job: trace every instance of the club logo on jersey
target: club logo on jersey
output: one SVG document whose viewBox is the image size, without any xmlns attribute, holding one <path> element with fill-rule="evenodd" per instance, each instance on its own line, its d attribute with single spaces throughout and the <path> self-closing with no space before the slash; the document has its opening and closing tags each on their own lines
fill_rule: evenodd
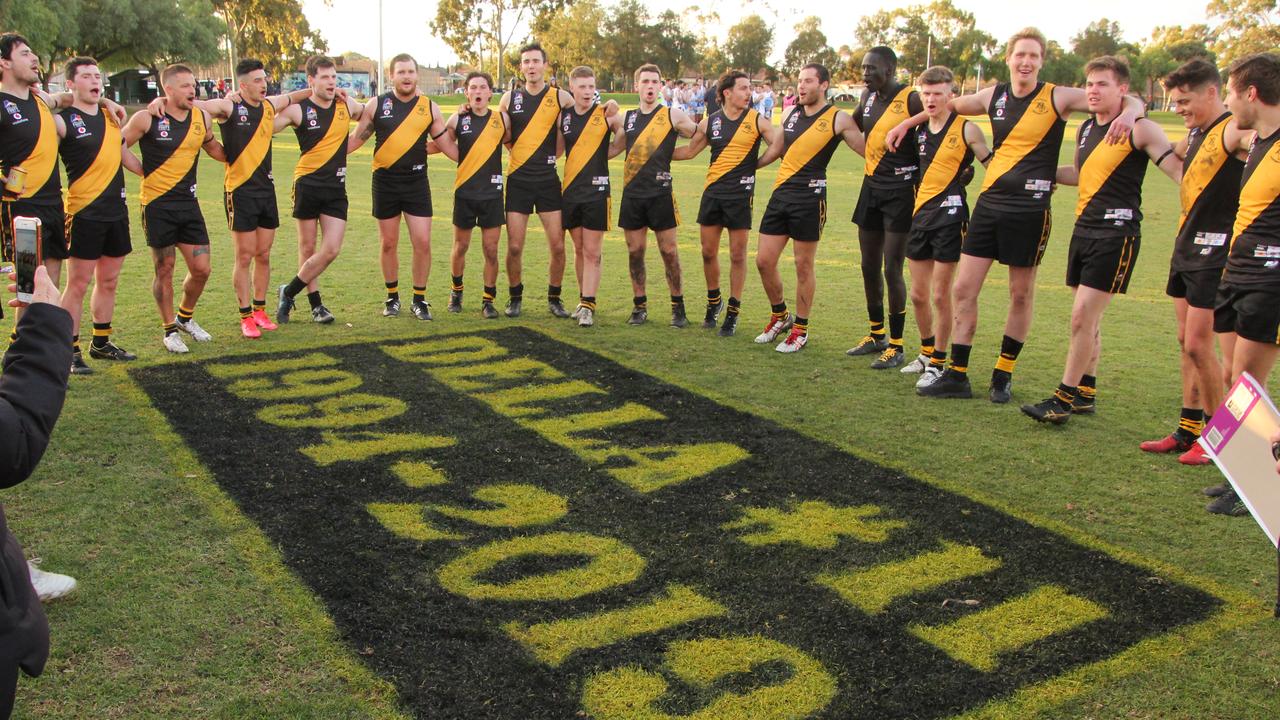
<svg viewBox="0 0 1280 720">
<path fill-rule="evenodd" d="M 460 125 L 460 133 L 470 133 L 471 122 L 471 118 L 469 115 L 461 118 Z"/>
<path fill-rule="evenodd" d="M 891 112 L 895 114 L 901 114 L 905 112 L 904 103 L 901 101 L 894 101 L 891 106 Z"/>
<path fill-rule="evenodd" d="M 1043 99 L 1039 99 L 1033 104 L 1032 109 L 1035 114 L 1046 114 L 1049 110 L 1048 103 Z"/>
<path fill-rule="evenodd" d="M 830 128 L 830 124 L 827 120 L 823 119 L 818 121 L 815 126 L 819 133 L 823 133 L 827 132 Z"/>
<path fill-rule="evenodd" d="M 83 135 L 86 131 L 85 123 L 80 115 L 76 114 L 71 114 L 71 124 L 76 129 L 77 133 Z"/>
<path fill-rule="evenodd" d="M 309 126 L 314 127 L 318 125 L 318 114 L 313 106 L 306 109 L 306 116 Z"/>
<path fill-rule="evenodd" d="M 519 93 L 516 93 L 513 98 L 513 104 L 512 112 L 518 113 L 522 112 L 523 94 Z"/>
<path fill-rule="evenodd" d="M 1001 109 L 1005 107 L 1007 103 L 1007 93 L 1002 93 L 1000 97 L 996 100 L 995 105 L 996 108 Z"/>
<path fill-rule="evenodd" d="M 954 135 L 949 135 L 946 140 L 946 144 L 949 149 L 954 149 L 958 148 L 959 144 L 959 138 Z"/>
<path fill-rule="evenodd" d="M 382 114 L 384 117 L 392 115 L 393 106 L 392 101 L 389 97 L 385 99 L 382 108 Z"/>
<path fill-rule="evenodd" d="M 1269 157 L 1274 162 L 1280 163 L 1280 143 L 1275 143 L 1272 147 Z"/>
<path fill-rule="evenodd" d="M 157 130 L 160 138 L 166 139 L 169 137 L 170 127 L 169 118 L 165 117 L 160 119 L 157 125 Z"/>
<path fill-rule="evenodd" d="M 1078 147 L 1084 147 L 1084 146 L 1093 126 L 1089 123 L 1082 125 Z"/>
<path fill-rule="evenodd" d="M 5 112 L 11 114 L 16 119 L 21 119 L 20 111 L 17 105 L 11 101 L 5 100 L 4 103 L 4 108 Z"/>
<path fill-rule="evenodd" d="M 247 120 L 248 116 L 248 110 L 247 106 L 241 105 L 238 108 L 238 114 L 242 121 Z"/>
<path fill-rule="evenodd" d="M 566 112 L 562 119 L 562 132 L 567 133 L 571 132 L 571 119 L 570 114 Z"/>
</svg>

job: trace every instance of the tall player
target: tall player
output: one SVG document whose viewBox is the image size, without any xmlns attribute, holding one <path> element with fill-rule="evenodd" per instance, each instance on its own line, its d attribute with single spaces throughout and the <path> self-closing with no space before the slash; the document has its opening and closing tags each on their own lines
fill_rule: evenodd
<svg viewBox="0 0 1280 720">
<path fill-rule="evenodd" d="M 1265 385 L 1280 353 L 1280 54 L 1275 51 L 1249 56 L 1236 61 L 1229 69 L 1227 105 L 1241 129 L 1256 131 L 1243 173 L 1239 204 L 1227 260 L 1215 308 L 1215 332 L 1222 333 L 1233 381 L 1246 371 Z M 1243 516 L 1249 512 L 1233 489 L 1226 491 L 1209 505 L 1210 512 Z"/>
<path fill-rule="evenodd" d="M 1010 402 L 1012 374 L 1031 325 L 1036 272 L 1051 234 L 1050 204 L 1067 117 L 1073 112 L 1089 113 L 1089 106 L 1084 89 L 1057 86 L 1037 80 L 1048 47 L 1042 32 L 1028 27 L 1011 37 L 1005 51 L 1011 80 L 950 101 L 949 109 L 963 116 L 987 115 L 992 123 L 994 156 L 990 163 L 966 233 L 953 290 L 955 317 L 951 363 L 938 381 L 921 390 L 928 397 L 972 397 L 967 367 L 978 316 L 977 299 L 991 266 L 996 262 L 1008 266 L 1010 302 L 1000 354 L 992 374 L 988 397 L 994 403 Z M 1128 97 L 1123 110 L 1111 124 L 1107 134 L 1109 144 L 1123 140 L 1145 109 L 1138 98 Z M 890 131 L 885 143 L 894 148 L 911 128 L 927 119 L 922 112 Z"/>
<path fill-rule="evenodd" d="M 754 339 L 757 344 L 770 343 L 786 330 L 790 333 L 775 348 L 778 352 L 791 353 L 801 350 L 807 343 L 808 322 L 816 288 L 815 267 L 816 252 L 826 218 L 827 164 L 841 140 L 861 155 L 864 150 L 864 136 L 851 116 L 825 101 L 830 81 L 828 68 L 812 62 L 801 69 L 797 83 L 798 103 L 787 110 L 782 122 L 783 142 L 773 144 L 760 161 L 766 165 L 780 154 L 782 159 L 771 197 L 761 221 L 757 254 L 757 265 L 771 308 L 771 316 L 763 332 Z M 789 312 L 784 297 L 784 287 L 777 263 L 789 239 L 794 240 L 793 247 L 797 279 L 795 316 Z"/>
<path fill-rule="evenodd" d="M 194 319 L 195 310 L 211 272 L 210 242 L 205 222 L 196 196 L 198 158 L 202 148 L 215 160 L 225 163 L 225 152 L 215 137 L 208 113 L 196 106 L 196 84 L 193 71 L 185 65 L 175 64 L 162 69 L 160 77 L 164 89 L 160 117 L 135 112 L 123 130 L 124 141 L 129 146 L 139 143 L 142 155 L 143 176 L 140 193 L 142 221 L 147 244 L 151 248 L 154 267 L 153 294 L 157 304 L 163 329 L 163 345 L 169 352 L 186 353 L 189 349 L 179 334 L 180 329 L 197 342 L 209 342 L 213 338 Z M 188 272 L 183 282 L 182 297 L 175 316 L 173 304 L 173 274 L 177 253 L 182 255 Z"/>
<path fill-rule="evenodd" d="M 1053 395 L 1040 403 L 1022 405 L 1022 411 L 1038 421 L 1064 425 L 1073 414 L 1092 414 L 1096 407 L 1096 374 L 1101 345 L 1100 328 L 1102 316 L 1114 296 L 1126 292 L 1140 249 L 1140 238 L 1142 186 L 1149 160 L 1178 184 L 1182 176 L 1180 163 L 1169 140 L 1156 123 L 1141 117 L 1127 137 L 1117 144 L 1106 144 L 1103 137 L 1121 110 L 1129 89 L 1129 67 L 1123 59 L 1104 55 L 1085 64 L 1086 93 L 1092 114 L 1078 129 L 1074 165 L 1061 167 L 1056 177 L 1060 184 L 1078 185 L 1076 219 L 1068 255 L 1067 282 L 1073 293 L 1068 352 L 1061 383 Z"/>
<path fill-rule="evenodd" d="M 781 142 L 782 130 L 750 106 L 751 96 L 750 78 L 742 71 L 729 71 L 722 76 L 715 87 L 707 90 L 720 96 L 722 108 L 698 122 L 698 131 L 689 143 L 676 149 L 672 157 L 677 161 L 693 158 L 709 145 L 711 149 L 711 158 L 698 215 L 704 273 L 707 289 L 707 305 L 703 328 L 712 329 L 716 327 L 719 315 L 726 307 L 720 288 L 720 269 L 719 252 L 721 237 L 728 230 L 730 251 L 730 292 L 725 319 L 719 330 L 720 336 L 727 337 L 735 333 L 746 275 L 747 245 L 751 228 L 756 175 L 760 163 L 759 150 L 762 141 L 770 147 Z"/>
<path fill-rule="evenodd" d="M 377 220 L 381 240 L 380 261 L 386 289 L 383 315 L 391 318 L 400 314 L 398 243 L 402 216 L 408 229 L 412 249 L 411 272 L 413 284 L 411 311 L 418 320 L 432 320 L 425 294 L 430 270 L 432 206 L 427 167 L 428 141 L 433 138 L 442 149 L 456 147 L 445 131 L 445 120 L 436 104 L 421 93 L 418 87 L 418 65 L 412 55 L 400 54 L 390 60 L 392 90 L 368 101 L 348 145 L 348 152 L 353 152 L 376 134 L 372 177 L 373 215 Z"/>
<path fill-rule="evenodd" d="M 876 370 L 901 366 L 904 361 L 903 340 L 907 294 L 903 273 L 903 263 L 912 220 L 915 192 L 919 179 L 919 160 L 916 143 L 905 142 L 890 152 L 883 141 L 888 131 L 904 120 L 923 111 L 919 92 L 896 81 L 897 55 L 889 48 L 881 46 L 868 50 L 861 64 L 866 91 L 853 117 L 866 137 L 867 154 L 862 185 L 852 222 L 857 223 L 862 276 L 871 332 L 846 353 L 855 356 L 880 353 L 870 366 Z M 884 294 L 887 289 L 889 311 L 889 338 L 885 340 Z"/>
<path fill-rule="evenodd" d="M 1186 62 L 1163 81 L 1175 111 L 1182 117 L 1190 132 L 1174 151 L 1183 157 L 1182 212 L 1172 255 L 1166 293 L 1173 299 L 1181 353 L 1182 409 L 1177 429 L 1162 439 L 1142 442 L 1141 450 L 1157 453 L 1178 453 L 1183 464 L 1204 464 L 1210 462 L 1197 440 L 1208 417 L 1223 401 L 1223 370 L 1215 349 L 1213 327 L 1214 304 L 1238 207 L 1241 175 L 1254 133 L 1241 129 L 1223 103 L 1221 75 L 1213 63 L 1198 59 Z"/>
<path fill-rule="evenodd" d="M 298 222 L 299 270 L 293 279 L 278 289 L 277 322 L 288 322 L 298 294 L 306 290 L 313 321 L 322 324 L 333 323 L 334 317 L 322 302 L 317 279 L 336 258 L 342 247 L 347 218 L 348 201 L 345 183 L 349 122 L 360 117 L 365 108 L 350 98 L 337 98 L 337 72 L 334 60 L 323 56 L 312 56 L 306 63 L 307 82 L 312 92 L 310 97 L 287 107 L 277 115 L 274 128 L 276 132 L 293 126 L 301 154 L 294 169 L 293 216 Z M 321 243 L 317 249 L 317 233 Z"/>
<path fill-rule="evenodd" d="M 79 334 L 84 296 L 90 281 L 94 281 L 91 305 L 93 336 L 89 353 L 94 359 L 123 361 L 134 360 L 137 356 L 110 342 L 118 281 L 125 257 L 132 251 L 123 173 L 123 166 L 140 175 L 143 168 L 134 155 L 124 151 L 120 126 L 116 118 L 98 106 L 102 93 L 102 75 L 95 59 L 75 56 L 66 64 L 65 78 L 74 95 L 73 105 L 55 116 L 60 155 L 67 171 L 66 228 L 69 250 L 67 287 L 62 296 L 62 305 L 72 316 L 73 373 L 86 374 L 92 371 L 83 360 L 79 344 Z"/>
<path fill-rule="evenodd" d="M 570 72 L 570 85 L 574 104 L 561 112 L 560 127 L 566 158 L 562 190 L 564 223 L 574 243 L 575 263 L 580 290 L 580 302 L 574 313 L 581 328 L 594 325 L 598 289 L 601 275 L 601 249 L 604 233 L 610 228 L 611 194 L 608 160 L 621 150 L 610 142 L 612 138 L 622 134 L 622 117 L 616 113 L 611 115 L 597 102 L 594 70 L 580 65 Z"/>
</svg>

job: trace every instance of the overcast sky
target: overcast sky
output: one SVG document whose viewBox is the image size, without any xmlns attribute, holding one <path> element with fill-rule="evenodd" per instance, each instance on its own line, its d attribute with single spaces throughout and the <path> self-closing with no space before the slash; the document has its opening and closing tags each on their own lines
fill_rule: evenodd
<svg viewBox="0 0 1280 720">
<path fill-rule="evenodd" d="M 1156 25 L 1188 25 L 1205 22 L 1206 0 L 1162 0 L 1157 14 L 1143 3 L 1108 0 L 1074 0 L 1067 2 L 1027 2 L 1023 12 L 1011 12 L 1009 0 L 952 0 L 958 6 L 975 14 L 978 27 L 1002 39 L 1028 24 L 1038 26 L 1051 38 L 1067 46 L 1070 37 L 1094 20 L 1104 17 L 1119 22 L 1128 41 L 1144 40 Z M 331 0 L 332 6 L 327 8 L 322 0 L 302 0 L 309 23 L 321 32 L 333 54 L 355 51 L 377 59 L 378 55 L 378 0 Z M 387 57 L 399 52 L 411 52 L 421 63 L 433 65 L 455 62 L 457 58 L 447 46 L 432 35 L 428 22 L 435 16 L 435 0 L 383 0 L 383 49 Z M 721 17 L 720 27 L 691 28 L 694 32 L 723 37 L 724 30 L 752 11 L 761 15 L 776 28 L 773 59 L 777 60 L 793 37 L 796 22 L 819 8 L 819 4 L 779 0 L 768 0 L 744 3 L 739 0 L 704 0 L 696 6 L 704 13 L 714 11 Z M 883 9 L 919 4 L 927 4 L 927 0 L 888 1 L 876 6 L 847 3 L 821 3 L 822 28 L 833 48 L 852 43 L 853 29 L 861 16 Z M 693 6 L 668 0 L 646 0 L 653 15 L 669 8 L 681 13 Z"/>
</svg>

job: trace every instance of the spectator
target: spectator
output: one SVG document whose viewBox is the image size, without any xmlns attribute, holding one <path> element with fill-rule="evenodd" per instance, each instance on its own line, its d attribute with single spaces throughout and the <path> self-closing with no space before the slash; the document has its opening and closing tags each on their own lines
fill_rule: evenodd
<svg viewBox="0 0 1280 720">
<path fill-rule="evenodd" d="M 784 110 L 794 106 L 797 102 L 797 97 L 793 87 L 788 87 L 785 95 L 783 99 L 783 106 Z"/>
<path fill-rule="evenodd" d="M 0 487 L 10 487 L 25 480 L 39 463 L 63 404 L 71 361 L 71 348 L 65 339 L 71 335 L 71 316 L 59 307 L 60 295 L 44 267 L 37 268 L 32 304 L 23 312 L 16 328 L 17 337 L 3 358 L 3 374 L 0 378 Z M 29 574 L 30 570 L 20 546 L 8 528 L 0 506 L 0 580 L 7 591 L 0 598 L 0 720 L 11 716 L 19 669 L 34 678 L 43 671 L 49 652 L 49 627 Z"/>
</svg>

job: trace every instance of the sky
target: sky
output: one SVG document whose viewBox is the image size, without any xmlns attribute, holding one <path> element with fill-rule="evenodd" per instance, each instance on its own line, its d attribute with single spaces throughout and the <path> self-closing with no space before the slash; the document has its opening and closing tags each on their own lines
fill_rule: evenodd
<svg viewBox="0 0 1280 720">
<path fill-rule="evenodd" d="M 1010 12 L 1009 0 L 952 0 L 955 5 L 975 15 L 978 27 L 1002 40 L 1028 24 L 1037 26 L 1050 38 L 1068 46 L 1071 37 L 1095 19 L 1105 18 L 1119 22 L 1127 41 L 1145 40 L 1156 25 L 1188 25 L 1206 22 L 1205 10 L 1208 0 L 1162 0 L 1159 13 L 1153 13 L 1145 3 L 1108 0 L 1072 0 L 1068 2 L 1028 2 L 1024 12 Z M 667 8 L 682 13 L 695 6 L 702 15 L 713 11 L 721 17 L 720 25 L 691 28 L 696 32 L 723 37 L 725 30 L 747 14 L 758 13 L 775 28 L 773 60 L 778 60 L 795 34 L 793 27 L 800 19 L 818 10 L 818 4 L 779 0 L 768 0 L 744 3 L 739 0 L 704 0 L 697 5 L 671 0 L 647 0 L 646 4 L 654 16 Z M 320 31 L 334 54 L 355 51 L 377 59 L 379 37 L 378 0 L 330 0 L 330 7 L 321 0 L 302 0 L 310 26 Z M 435 0 L 382 0 L 382 39 L 385 58 L 400 52 L 410 52 L 424 65 L 439 65 L 457 62 L 455 54 L 432 34 L 428 23 L 435 17 Z M 822 28 L 833 48 L 852 43 L 854 29 L 860 17 L 880 10 L 925 3 L 929 0 L 887 1 L 877 6 L 863 5 L 855 9 L 855 3 L 821 3 Z"/>
</svg>

